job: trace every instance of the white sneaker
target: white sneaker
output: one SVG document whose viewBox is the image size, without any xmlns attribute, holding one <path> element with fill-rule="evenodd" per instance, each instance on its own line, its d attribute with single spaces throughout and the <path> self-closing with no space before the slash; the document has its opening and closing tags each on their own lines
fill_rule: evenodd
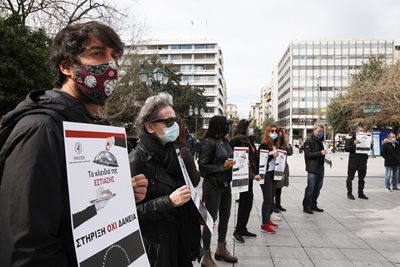
<svg viewBox="0 0 400 267">
<path fill-rule="evenodd" d="M 271 220 L 280 221 L 282 219 L 280 215 L 278 214 L 273 212 L 270 217 Z"/>
</svg>

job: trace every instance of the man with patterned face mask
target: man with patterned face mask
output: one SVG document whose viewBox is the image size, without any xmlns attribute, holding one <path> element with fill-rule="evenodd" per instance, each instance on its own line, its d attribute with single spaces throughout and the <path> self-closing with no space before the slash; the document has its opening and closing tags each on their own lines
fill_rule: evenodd
<svg viewBox="0 0 400 267">
<path fill-rule="evenodd" d="M 9 128 L 7 140 L 0 148 L 0 262 L 5 266 L 77 266 L 71 227 L 71 219 L 67 181 L 62 121 L 99 124 L 105 121 L 97 118 L 97 113 L 116 85 L 117 75 L 116 61 L 122 55 L 124 46 L 116 32 L 109 26 L 96 22 L 69 25 L 58 33 L 54 39 L 50 57 L 50 62 L 55 78 L 55 89 L 34 91 L 12 111 L 3 117 L 1 128 L 3 134 Z M 136 201 L 143 201 L 147 188 L 147 181 L 143 174 L 132 178 Z"/>
</svg>

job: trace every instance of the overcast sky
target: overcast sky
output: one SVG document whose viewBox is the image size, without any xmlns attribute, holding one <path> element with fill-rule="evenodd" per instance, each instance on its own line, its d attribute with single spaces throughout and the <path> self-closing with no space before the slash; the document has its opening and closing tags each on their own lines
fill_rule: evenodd
<svg viewBox="0 0 400 267">
<path fill-rule="evenodd" d="M 240 117 L 247 117 L 251 104 L 259 100 L 261 87 L 269 84 L 271 77 L 271 73 L 291 41 L 296 40 L 370 39 L 390 39 L 399 40 L 400 28 L 400 0 L 337 0 L 333 1 L 315 0 L 210 0 L 123 0 L 124 4 L 131 6 L 131 13 L 133 18 L 140 23 L 145 23 L 148 28 L 146 39 L 201 39 L 206 38 L 215 40 L 221 47 L 224 59 L 224 72 L 227 86 L 228 98 L 228 103 L 237 104 Z"/>
</svg>

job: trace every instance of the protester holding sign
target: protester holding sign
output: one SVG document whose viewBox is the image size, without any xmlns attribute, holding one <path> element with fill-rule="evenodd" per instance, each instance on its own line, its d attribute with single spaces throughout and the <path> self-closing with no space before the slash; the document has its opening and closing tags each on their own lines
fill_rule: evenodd
<svg viewBox="0 0 400 267">
<path fill-rule="evenodd" d="M 230 184 L 232 179 L 232 168 L 235 162 L 231 157 L 233 157 L 233 152 L 231 147 L 225 137 L 230 132 L 230 126 L 225 116 L 213 116 L 210 120 L 208 129 L 205 135 L 205 139 L 200 148 L 198 164 L 201 176 L 204 178 L 203 187 L 203 199 L 206 206 L 215 222 L 219 213 L 218 234 L 218 246 L 214 256 L 216 260 L 224 260 L 231 263 L 235 263 L 239 260 L 226 249 L 226 237 L 231 207 L 231 188 Z M 215 262 L 211 258 L 210 246 L 211 240 L 211 232 L 205 228 L 203 230 L 203 240 L 204 254 L 202 262 L 202 266 L 215 266 Z"/>
<path fill-rule="evenodd" d="M 324 126 L 318 124 L 313 127 L 313 134 L 305 141 L 304 146 L 304 153 L 306 169 L 308 173 L 307 180 L 307 188 L 306 186 L 303 202 L 303 211 L 309 214 L 313 214 L 313 211 L 322 212 L 324 211 L 317 206 L 317 200 L 319 196 L 323 183 L 324 177 L 324 171 L 325 155 L 327 152 L 324 147 L 323 141 L 324 137 Z"/>
<path fill-rule="evenodd" d="M 6 143 L 1 147 L 0 158 L 0 245 L 0 261 L 3 266 L 78 266 L 73 243 L 66 168 L 62 121 L 101 124 L 103 121 L 96 116 L 107 97 L 111 95 L 117 80 L 116 62 L 123 53 L 123 44 L 114 30 L 108 26 L 97 22 L 88 22 L 69 25 L 56 35 L 51 49 L 50 62 L 55 78 L 55 89 L 35 91 L 30 93 L 25 100 L 3 118 L 1 129 L 12 129 Z M 142 174 L 132 179 L 135 192 L 140 191 L 141 195 L 134 195 L 139 202 L 146 192 L 147 182 Z"/>
<path fill-rule="evenodd" d="M 281 195 L 283 186 L 288 187 L 289 185 L 289 166 L 286 160 L 283 178 L 283 179 L 276 181 L 276 186 L 274 202 L 274 212 L 286 211 L 286 209 L 282 207 L 281 202 Z M 288 153 L 285 155 L 289 156 L 293 155 L 293 148 L 291 144 L 289 144 L 288 136 L 286 132 L 286 128 L 281 127 L 277 130 L 279 130 L 280 145 L 279 149 L 286 151 Z"/>
<path fill-rule="evenodd" d="M 269 150 L 269 155 L 268 160 L 266 168 L 266 172 L 263 176 L 264 180 L 264 184 L 260 184 L 263 194 L 262 213 L 262 221 L 261 230 L 267 233 L 272 234 L 276 232 L 274 228 L 279 226 L 270 220 L 273 211 L 275 188 L 274 174 L 275 168 L 275 160 L 279 155 L 276 149 L 280 147 L 280 140 L 278 137 L 278 129 L 276 125 L 270 124 L 266 129 L 262 137 L 262 142 L 258 148 L 260 154 L 260 150 Z"/>
<path fill-rule="evenodd" d="M 248 147 L 249 155 L 249 178 L 248 191 L 240 193 L 239 203 L 236 226 L 233 235 L 234 240 L 240 243 L 244 243 L 243 236 L 248 237 L 256 237 L 257 235 L 248 231 L 246 226 L 248 222 L 253 203 L 253 180 L 256 176 L 259 180 L 258 167 L 258 163 L 259 161 L 257 151 L 253 142 L 250 141 L 250 139 L 254 134 L 253 124 L 250 120 L 243 119 L 239 121 L 239 122 L 235 131 L 235 135 L 230 142 L 231 148 L 238 147 Z"/>
<path fill-rule="evenodd" d="M 365 180 L 367 169 L 368 154 L 364 153 L 356 153 L 356 146 L 362 142 L 356 138 L 357 134 L 361 133 L 365 133 L 365 129 L 360 126 L 352 136 L 352 137 L 346 140 L 345 145 L 345 151 L 350 153 L 349 154 L 348 167 L 347 171 L 348 175 L 346 180 L 347 196 L 349 199 L 354 200 L 355 198 L 352 193 L 352 182 L 354 179 L 356 171 L 358 172 L 358 197 L 362 199 L 368 199 L 368 197 L 364 194 L 364 190 Z"/>
<path fill-rule="evenodd" d="M 136 121 L 136 125 L 139 132 L 139 142 L 134 151 L 130 153 L 131 170 L 132 174 L 144 173 L 149 181 L 148 191 L 144 200 L 138 204 L 138 216 L 145 245 L 151 266 L 161 267 L 192 266 L 192 261 L 200 257 L 200 221 L 198 211 L 191 200 L 191 192 L 185 182 L 177 156 L 175 148 L 180 129 L 175 112 L 173 108 L 172 96 L 164 92 L 148 98 L 140 111 Z"/>
</svg>

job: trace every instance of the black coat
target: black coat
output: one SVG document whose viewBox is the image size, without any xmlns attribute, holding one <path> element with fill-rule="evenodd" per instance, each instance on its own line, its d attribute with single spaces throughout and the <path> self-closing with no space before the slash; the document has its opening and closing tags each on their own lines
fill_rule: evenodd
<svg viewBox="0 0 400 267">
<path fill-rule="evenodd" d="M 367 168 L 368 154 L 360 153 L 356 153 L 356 144 L 354 143 L 356 139 L 356 137 L 352 137 L 348 139 L 347 139 L 345 143 L 345 152 L 349 152 L 348 169 L 362 170 L 366 170 Z"/>
<path fill-rule="evenodd" d="M 307 139 L 304 144 L 304 154 L 306 167 L 306 171 L 311 173 L 318 172 L 324 170 L 324 162 L 325 156 L 320 152 L 325 149 L 324 148 L 322 140 L 319 139 L 313 135 Z"/>
<path fill-rule="evenodd" d="M 384 159 L 384 166 L 396 166 L 400 165 L 400 147 L 399 143 L 386 142 L 382 145 L 381 154 L 381 155 Z"/>
<path fill-rule="evenodd" d="M 131 175 L 144 174 L 149 181 L 148 187 L 145 199 L 141 202 L 137 204 L 138 217 L 148 257 L 152 266 L 174 267 L 180 265 L 178 257 L 187 257 L 186 262 L 190 262 L 199 257 L 201 253 L 200 238 L 200 222 L 198 212 L 192 201 L 176 208 L 172 205 L 169 199 L 169 195 L 184 184 L 184 182 L 180 167 L 177 160 L 171 162 L 175 165 L 170 167 L 176 171 L 176 175 L 166 171 L 159 159 L 156 158 L 155 153 L 147 147 L 140 141 L 134 150 L 130 154 Z M 168 157 L 176 160 L 175 148 L 171 143 L 166 144 Z"/>
<path fill-rule="evenodd" d="M 225 139 L 221 144 L 217 139 L 213 138 L 206 138 L 202 143 L 200 148 L 198 161 L 200 174 L 206 181 L 215 186 L 221 188 L 228 187 L 231 181 L 232 177 L 232 169 L 224 170 L 224 163 L 229 157 L 233 157 L 233 152 L 231 147 Z"/>
<path fill-rule="evenodd" d="M 61 122 L 45 114 L 36 114 L 23 117 L 15 127 L 1 151 L 8 150 L 0 187 L 0 266 L 51 266 L 64 267 L 77 266 L 74 244 L 72 235 L 64 144 Z M 92 123 L 96 120 L 90 115 L 82 103 L 64 92 L 56 90 L 36 91 L 29 94 L 26 99 L 18 105 L 16 109 L 5 116 L 5 124 L 9 123 L 25 111 L 41 108 L 46 108 L 59 112 L 68 121 L 77 122 Z"/>
</svg>

